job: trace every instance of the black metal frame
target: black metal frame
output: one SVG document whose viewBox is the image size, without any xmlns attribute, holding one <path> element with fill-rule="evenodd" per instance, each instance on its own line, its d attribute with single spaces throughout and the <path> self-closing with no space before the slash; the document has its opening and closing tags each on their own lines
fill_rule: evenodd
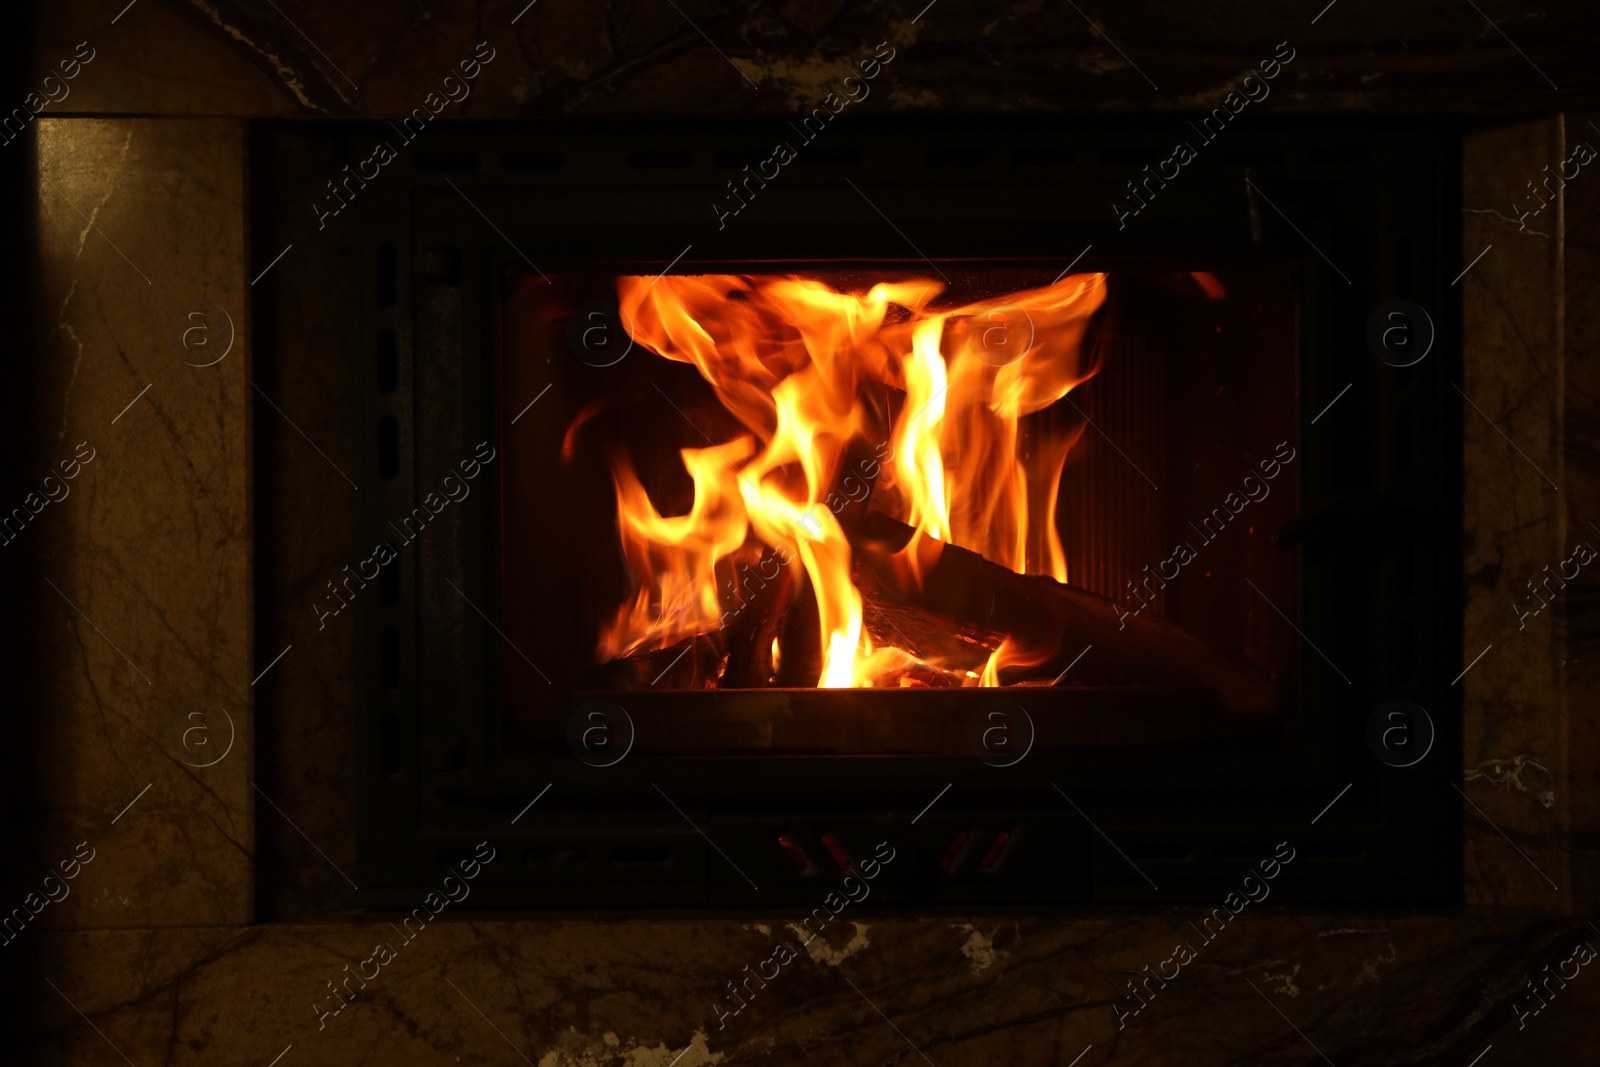
<svg viewBox="0 0 1600 1067">
<path fill-rule="evenodd" d="M 1156 258 L 1197 268 L 1274 256 L 1297 260 L 1301 310 L 1302 682 L 1298 713 L 1281 734 L 1152 750 L 1035 755 L 1005 770 L 968 758 L 652 757 L 641 752 L 601 770 L 561 750 L 525 760 L 507 757 L 496 695 L 497 499 L 483 476 L 384 571 L 385 596 L 359 603 L 362 653 L 360 879 L 367 903 L 405 905 L 437 880 L 438 863 L 487 838 L 501 856 L 474 885 L 484 905 L 656 908 L 814 906 L 835 882 L 823 832 L 863 859 L 883 839 L 898 851 L 873 898 L 878 906 L 1218 902 L 1280 840 L 1299 851 L 1276 901 L 1444 902 L 1459 896 L 1459 691 L 1460 425 L 1449 384 L 1459 373 L 1458 307 L 1448 280 L 1458 269 L 1458 137 L 1439 125 L 1265 120 L 1225 131 L 1121 231 L 1110 206 L 1145 164 L 1169 156 L 1174 139 L 1199 140 L 1181 120 L 1105 123 L 856 126 L 827 131 L 721 231 L 709 205 L 743 164 L 767 155 L 786 127 L 450 128 L 411 146 L 359 200 L 357 359 L 376 370 L 362 422 L 366 543 L 397 540 L 390 526 L 482 439 L 500 450 L 494 333 L 506 263 L 614 260 L 679 271 L 767 260 L 920 264 L 875 204 L 932 260 L 994 260 L 1099 269 Z M 1368 715 L 1392 698 L 1421 704 L 1439 732 L 1428 757 L 1404 770 L 1382 764 L 1367 746 Z M 1437 335 L 1428 358 L 1404 370 L 1380 362 L 1365 340 L 1373 309 L 1398 298 L 1426 307 Z M 984 872 L 970 853 L 949 873 L 936 862 L 962 830 L 980 854 L 1000 831 L 1017 831 L 1000 864 Z M 798 877 L 775 840 L 787 833 L 818 863 L 820 878 Z"/>
</svg>

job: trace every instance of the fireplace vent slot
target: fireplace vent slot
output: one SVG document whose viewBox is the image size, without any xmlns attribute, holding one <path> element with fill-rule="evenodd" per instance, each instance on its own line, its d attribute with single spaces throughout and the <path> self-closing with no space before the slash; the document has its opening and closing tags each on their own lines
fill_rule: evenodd
<svg viewBox="0 0 1600 1067">
<path fill-rule="evenodd" d="M 854 870 L 855 866 L 848 852 L 839 840 L 833 834 L 825 833 L 820 836 L 823 844 L 841 871 L 848 873 Z"/>
<path fill-rule="evenodd" d="M 1014 849 L 1020 834 L 1020 827 L 1014 826 L 1009 829 L 1000 831 L 993 840 L 979 864 L 980 870 L 986 873 L 994 873 Z"/>
<path fill-rule="evenodd" d="M 382 684 L 385 689 L 390 691 L 399 690 L 401 682 L 400 657 L 400 637 L 398 629 L 394 627 L 385 627 L 381 634 L 381 648 L 380 653 Z"/>
<path fill-rule="evenodd" d="M 926 164 L 931 167 L 982 167 L 986 162 L 986 153 L 981 150 L 961 149 L 932 149 L 926 155 Z"/>
<path fill-rule="evenodd" d="M 584 865 L 586 861 L 586 853 L 582 847 L 544 847 L 528 849 L 524 856 L 524 862 L 530 866 L 565 866 L 569 867 Z"/>
<path fill-rule="evenodd" d="M 1409 598 L 1413 592 L 1415 581 L 1415 560 L 1414 551 L 1408 547 L 1396 553 L 1395 568 L 1395 583 L 1394 592 L 1397 598 L 1403 600 Z"/>
<path fill-rule="evenodd" d="M 974 839 L 973 833 L 963 829 L 957 833 L 950 843 L 945 852 L 939 861 L 939 867 L 948 874 L 955 874 L 970 847 L 970 843 Z"/>
<path fill-rule="evenodd" d="M 1280 149 L 1267 147 L 1240 147 L 1227 150 L 1224 154 L 1225 163 L 1236 165 L 1265 164 L 1275 164 L 1283 162 L 1287 155 Z"/>
<path fill-rule="evenodd" d="M 627 158 L 629 167 L 633 169 L 678 169 L 687 168 L 693 165 L 694 159 L 692 152 L 682 150 L 640 150 L 629 153 Z"/>
<path fill-rule="evenodd" d="M 713 163 L 715 167 L 727 169 L 740 169 L 747 166 L 756 167 L 771 157 L 771 151 L 753 150 L 727 150 L 716 152 L 713 157 Z"/>
<path fill-rule="evenodd" d="M 1396 679 L 1402 682 L 1412 681 L 1415 672 L 1414 631 L 1410 623 L 1402 622 L 1396 626 L 1394 637 L 1394 668 Z"/>
<path fill-rule="evenodd" d="M 399 471 L 398 450 L 398 420 L 392 415 L 385 415 L 379 418 L 378 429 L 378 454 L 380 475 L 384 478 L 392 478 L 397 476 Z"/>
<path fill-rule="evenodd" d="M 398 358 L 396 334 L 392 329 L 384 328 L 377 333 L 377 387 L 383 394 L 392 394 L 398 388 Z"/>
<path fill-rule="evenodd" d="M 1314 164 L 1337 163 L 1363 163 L 1370 160 L 1369 150 L 1363 147 L 1351 146 L 1335 146 L 1324 148 L 1312 148 L 1309 153 L 1309 160 Z"/>
<path fill-rule="evenodd" d="M 672 857 L 671 850 L 665 846 L 620 846 L 612 848 L 608 854 L 608 861 L 615 866 L 663 865 L 671 862 Z"/>
<path fill-rule="evenodd" d="M 1104 148 L 1098 155 L 1098 161 L 1102 166 L 1117 167 L 1139 166 L 1159 163 L 1162 157 L 1158 150 L 1139 147 Z"/>
<path fill-rule="evenodd" d="M 382 719 L 381 757 L 384 775 L 397 776 L 401 769 L 401 720 L 399 714 L 387 713 Z"/>
<path fill-rule="evenodd" d="M 1071 150 L 1047 149 L 1020 149 L 1014 152 L 1012 158 L 1013 165 L 1021 167 L 1046 166 L 1071 166 L 1075 161 L 1075 155 Z"/>
<path fill-rule="evenodd" d="M 801 165 L 807 167 L 831 167 L 860 166 L 862 161 L 861 153 L 850 151 L 835 151 L 831 152 L 813 152 L 801 157 Z"/>
<path fill-rule="evenodd" d="M 415 165 L 418 170 L 427 171 L 477 171 L 481 165 L 481 158 L 477 152 L 424 152 L 417 155 Z"/>
<path fill-rule="evenodd" d="M 801 877 L 815 877 L 818 873 L 816 865 L 798 843 L 792 834 L 780 833 L 777 837 L 778 843 L 796 874 Z"/>
<path fill-rule="evenodd" d="M 1395 434 L 1395 462 L 1397 470 L 1403 473 L 1409 472 L 1412 467 L 1414 452 L 1414 434 L 1415 420 L 1411 408 L 1404 408 L 1397 412 Z"/>
<path fill-rule="evenodd" d="M 390 553 L 390 561 L 380 566 L 380 595 L 384 605 L 394 605 L 400 602 L 400 577 L 397 548 L 392 543 L 384 542 Z"/>
<path fill-rule="evenodd" d="M 1409 236 L 1402 236 L 1395 243 L 1395 291 L 1403 298 L 1409 299 L 1413 297 L 1415 252 L 1413 243 Z"/>
<path fill-rule="evenodd" d="M 396 262 L 395 248 L 392 244 L 385 243 L 377 247 L 374 254 L 375 303 L 381 308 L 391 308 L 395 305 L 397 293 Z"/>
<path fill-rule="evenodd" d="M 564 157 L 560 152 L 540 151 L 505 152 L 501 157 L 501 164 L 504 169 L 514 171 L 553 170 L 562 168 L 566 162 Z"/>
</svg>

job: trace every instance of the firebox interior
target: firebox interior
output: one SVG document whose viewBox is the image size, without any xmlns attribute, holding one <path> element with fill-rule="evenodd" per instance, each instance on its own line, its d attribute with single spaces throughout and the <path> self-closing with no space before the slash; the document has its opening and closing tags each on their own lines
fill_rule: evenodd
<svg viewBox="0 0 1600 1067">
<path fill-rule="evenodd" d="M 787 840 L 824 868 L 827 838 L 857 852 L 901 831 L 912 855 L 884 904 L 1209 899 L 1235 876 L 1232 858 L 1292 837 L 1320 891 L 1282 886 L 1283 899 L 1439 900 L 1456 891 L 1458 812 L 1439 757 L 1402 770 L 1376 761 L 1365 737 L 1373 711 L 1398 698 L 1428 711 L 1444 756 L 1459 746 L 1458 457 L 1456 305 L 1459 168 L 1448 132 L 1409 124 L 1266 123 L 1232 132 L 1238 151 L 1199 158 L 1135 219 L 1116 216 L 1134 160 L 1171 146 L 1166 119 L 1038 128 L 839 128 L 842 164 L 793 167 L 722 228 L 703 201 L 729 177 L 724 153 L 763 145 L 761 129 L 484 130 L 453 135 L 446 169 L 413 168 L 364 199 L 354 257 L 361 367 L 377 369 L 366 399 L 360 525 L 365 544 L 397 543 L 376 596 L 361 597 L 363 886 L 401 901 L 429 879 L 440 850 L 511 832 L 527 848 L 485 900 L 565 906 L 739 906 L 807 898 Z M 1017 420 L 1020 458 L 1055 433 L 1071 437 L 1049 516 L 1067 581 L 1023 555 L 1022 574 L 955 521 L 968 480 L 954 480 L 948 540 L 879 473 L 860 515 L 826 506 L 828 491 L 861 492 L 831 472 L 756 474 L 768 423 L 741 417 L 696 364 L 662 357 L 626 292 L 685 293 L 708 278 L 735 277 L 748 292 L 791 278 L 855 299 L 880 284 L 939 280 L 923 316 L 1100 275 L 1104 294 L 1081 339 L 1095 373 Z M 976 639 L 980 682 L 996 635 L 1045 639 L 1049 663 L 1001 666 L 987 688 L 920 671 L 905 684 L 819 688 L 825 672 L 780 632 L 774 672 L 732 687 L 678 635 L 602 653 L 603 630 L 623 606 L 658 601 L 623 546 L 614 458 L 626 457 L 655 516 L 673 522 L 695 507 L 686 451 L 721 460 L 738 473 L 824 507 L 848 543 L 865 635 L 931 660 L 954 640 Z M 1427 358 L 1399 367 L 1371 353 L 1367 327 L 1397 300 L 1432 314 Z M 870 585 L 861 562 L 900 552 L 919 528 L 941 543 L 921 599 Z M 962 338 L 1024 325 L 1004 315 L 945 325 L 921 365 L 956 367 Z M 913 385 L 892 373 L 870 377 L 891 443 Z M 461 501 L 426 501 L 466 461 L 483 470 Z M 974 166 L 944 167 L 936 147 L 966 139 L 985 145 Z M 433 512 L 422 535 L 399 542 L 393 525 L 425 506 Z M 736 607 L 713 564 L 708 620 Z M 980 861 L 939 864 L 963 833 Z M 938 438 L 939 456 L 960 467 L 959 440 Z M 755 530 L 752 570 L 777 542 Z M 881 435 L 840 443 L 874 458 Z M 917 298 L 905 296 L 893 321 L 915 320 Z M 761 384 L 768 403 L 795 372 Z M 534 151 L 549 167 L 516 166 Z"/>
<path fill-rule="evenodd" d="M 502 623 L 508 639 L 499 663 L 507 712 L 535 717 L 551 705 L 546 691 L 802 689 L 824 682 L 817 602 L 801 551 L 825 522 L 842 530 L 862 616 L 858 660 L 886 649 L 908 652 L 912 665 L 855 681 L 876 688 L 1045 688 L 1029 698 L 1062 705 L 1088 689 L 1120 689 L 1194 711 L 1280 711 L 1296 681 L 1296 553 L 1273 542 L 1299 508 L 1296 305 L 1287 263 L 1229 266 L 1199 273 L 1158 265 L 1055 278 L 1041 268 L 946 263 L 866 271 L 829 269 L 681 277 L 697 286 L 711 277 L 739 302 L 754 287 L 807 284 L 857 299 L 884 285 L 938 295 L 914 310 L 889 301 L 879 334 L 822 353 L 876 366 L 883 381 L 852 365 L 829 383 L 858 391 L 845 404 L 828 444 L 806 438 L 829 483 L 810 486 L 798 461 L 752 479 L 753 451 L 771 443 L 774 423 L 742 422 L 723 397 L 771 398 L 773 383 L 814 370 L 791 324 L 774 322 L 764 361 L 712 380 L 662 333 L 653 337 L 618 304 L 619 291 L 663 292 L 654 277 L 585 270 L 508 278 L 501 328 L 501 387 L 507 396 L 540 396 L 545 430 L 538 445 L 504 457 Z M 894 463 L 929 407 L 954 420 L 963 408 L 997 407 L 1001 377 L 1050 344 L 1048 314 L 1029 314 L 1025 295 L 1073 287 L 1103 287 L 1071 347 L 1068 373 L 1003 435 L 984 423 L 932 428 L 949 509 L 967 520 L 940 538 L 977 554 L 967 567 L 946 567 L 893 596 L 860 560 L 910 552 L 883 539 L 910 530 L 907 480 L 927 472 Z M 646 547 L 687 556 L 682 541 L 708 546 L 706 495 L 721 492 L 723 521 L 764 490 L 778 490 L 801 518 L 765 541 L 754 525 L 699 558 L 698 617 L 662 626 L 673 592 L 619 518 L 618 470 L 624 471 L 665 533 Z M 992 671 L 1007 633 L 990 612 L 960 613 L 976 599 L 924 586 L 976 582 L 989 594 L 1031 581 L 1047 598 L 1059 579 L 1110 608 Z M 1273 701 L 1249 707 L 1164 666 L 1160 649 L 1099 638 L 1156 620 L 1181 632 L 1227 668 L 1271 683 Z M 912 360 L 908 325 L 946 315 L 938 341 L 946 376 L 965 359 L 977 373 L 917 389 L 894 362 Z M 698 312 L 712 359 L 738 347 L 711 304 Z M 1009 495 L 1022 517 L 996 513 L 994 483 L 1008 471 L 1033 484 Z M 722 484 L 698 487 L 685 459 L 698 454 L 717 467 Z M 622 613 L 640 630 L 636 647 L 604 646 Z M 760 666 L 741 668 L 739 642 L 759 642 Z M 520 657 L 516 647 L 548 649 L 540 669 Z M 1014 538 L 989 529 L 1011 518 Z"/>
</svg>

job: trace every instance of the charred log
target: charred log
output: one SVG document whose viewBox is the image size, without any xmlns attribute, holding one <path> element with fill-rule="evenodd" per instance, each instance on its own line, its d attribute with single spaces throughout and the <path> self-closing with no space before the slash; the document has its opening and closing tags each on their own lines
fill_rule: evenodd
<svg viewBox="0 0 1600 1067">
<path fill-rule="evenodd" d="M 1225 707 L 1238 712 L 1275 711 L 1280 695 L 1273 680 L 1258 669 L 1229 659 L 1178 627 L 1150 614 L 1133 614 L 1107 598 L 1044 576 L 1018 575 L 976 553 L 952 545 L 922 541 L 922 582 L 918 582 L 900 552 L 911 540 L 912 528 L 878 512 L 868 516 L 853 541 L 859 570 L 868 580 L 897 598 L 962 627 L 1004 636 L 1045 675 L 1064 670 L 1090 645 L 1095 656 L 1115 668 L 1127 669 L 1145 681 L 1194 686 L 1214 690 Z"/>
<path fill-rule="evenodd" d="M 665 648 L 639 652 L 598 665 L 581 679 L 579 688 L 628 690 L 654 687 L 672 689 L 715 688 L 719 686 L 728 654 L 725 647 L 724 635 L 721 631 L 695 636 Z"/>
</svg>

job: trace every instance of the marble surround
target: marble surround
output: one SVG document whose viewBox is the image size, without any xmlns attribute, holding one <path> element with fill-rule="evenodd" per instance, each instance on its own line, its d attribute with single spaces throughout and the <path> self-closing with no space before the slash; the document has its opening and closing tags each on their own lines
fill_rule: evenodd
<svg viewBox="0 0 1600 1067">
<path fill-rule="evenodd" d="M 318 1024 L 326 985 L 396 936 L 386 916 L 356 913 L 338 871 L 353 869 L 355 842 L 333 804 L 339 781 L 296 781 L 281 768 L 335 725 L 324 700 L 346 662 L 338 640 L 291 651 L 273 709 L 257 709 L 255 679 L 273 665 L 257 639 L 258 536 L 314 586 L 320 561 L 296 554 L 296 523 L 258 531 L 251 471 L 262 447 L 305 470 L 309 497 L 295 523 L 318 522 L 315 500 L 352 492 L 336 472 L 350 457 L 310 451 L 345 401 L 281 379 L 255 342 L 285 343 L 290 324 L 253 322 L 252 281 L 281 245 L 260 246 L 249 194 L 255 120 L 312 114 L 380 116 L 409 108 L 439 61 L 503 33 L 509 62 L 471 103 L 473 118 L 647 112 L 670 86 L 684 114 L 783 114 L 804 99 L 838 41 L 890 36 L 916 59 L 886 110 L 1057 110 L 1070 86 L 1042 89 L 1052 68 L 1095 86 L 1121 74 L 1096 107 L 1187 107 L 1216 101 L 1223 71 L 1268 35 L 1223 27 L 1214 53 L 1185 67 L 1189 87 L 1140 103 L 1127 87 L 1139 84 L 1099 38 L 1048 13 L 1041 41 L 1021 41 L 1025 3 L 991 14 L 947 0 L 919 22 L 915 8 L 798 2 L 708 15 L 702 26 L 730 34 L 734 66 L 764 87 L 751 94 L 674 11 L 543 0 L 512 30 L 517 4 L 294 8 L 295 24 L 329 49 L 325 56 L 270 5 L 147 0 L 123 14 L 74 0 L 40 13 L 34 55 L 41 70 L 83 38 L 104 52 L 76 78 L 70 106 L 33 120 L 37 372 L 32 457 L 49 467 L 88 441 L 96 456 L 28 529 L 39 720 L 21 733 L 38 790 L 16 858 L 15 902 L 83 841 L 95 856 L 4 952 L 19 1006 L 9 1043 L 26 1064 L 538 1063 L 539 1067 L 663 1067 L 721 1063 L 1194 1065 L 1568 1063 L 1600 1038 L 1600 973 L 1588 967 L 1521 1028 L 1511 1006 L 1524 982 L 1600 932 L 1588 922 L 1600 906 L 1600 672 L 1586 590 L 1520 630 L 1510 605 L 1515 583 L 1562 558 L 1600 522 L 1600 177 L 1585 173 L 1526 231 L 1508 209 L 1529 179 L 1598 132 L 1582 110 L 1595 78 L 1525 19 L 1520 27 L 1567 93 L 1556 104 L 1519 60 L 1479 37 L 1453 49 L 1435 14 L 1395 16 L 1428 47 L 1379 50 L 1377 90 L 1359 84 L 1356 31 L 1302 29 L 1308 60 L 1284 106 L 1335 111 L 1443 110 L 1428 78 L 1475 77 L 1532 117 L 1479 122 L 1463 143 L 1463 264 L 1493 245 L 1463 276 L 1465 502 L 1464 754 L 1466 904 L 1445 910 L 1252 908 L 1120 1031 L 1110 1008 L 1126 978 L 1189 936 L 1190 908 L 910 919 L 864 910 L 719 1028 L 711 1002 L 784 931 L 785 914 L 739 918 L 452 914 L 398 953 L 354 1003 Z M 1201 24 L 1172 5 L 1132 56 L 1147 62 Z M 232 351 L 210 368 L 184 333 L 197 311 L 220 345 L 219 308 L 231 318 Z M 312 258 L 279 264 L 290 289 L 348 285 Z M 343 359 L 338 324 L 313 317 L 295 338 Z M 1140 39 L 1140 24 L 1107 17 L 1118 38 Z M 1284 5 L 1255 4 L 1266 23 L 1287 22 Z M 984 68 L 1010 56 L 1033 80 Z M 953 43 L 964 28 L 978 41 L 958 62 Z M 1348 0 L 1352 22 L 1379 9 Z"/>
</svg>

